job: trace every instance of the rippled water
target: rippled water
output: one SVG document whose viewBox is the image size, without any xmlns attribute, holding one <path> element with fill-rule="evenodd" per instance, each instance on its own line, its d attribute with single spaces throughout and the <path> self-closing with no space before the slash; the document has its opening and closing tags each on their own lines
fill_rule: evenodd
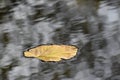
<svg viewBox="0 0 120 80">
<path fill-rule="evenodd" d="M 0 0 L 0 80 L 120 80 L 120 0 Z M 72 59 L 61 62 L 43 62 L 37 59 L 33 58 L 25 58 L 22 52 L 29 48 L 34 47 L 42 44 L 65 44 L 76 45 L 79 49 L 78 55 Z"/>
</svg>

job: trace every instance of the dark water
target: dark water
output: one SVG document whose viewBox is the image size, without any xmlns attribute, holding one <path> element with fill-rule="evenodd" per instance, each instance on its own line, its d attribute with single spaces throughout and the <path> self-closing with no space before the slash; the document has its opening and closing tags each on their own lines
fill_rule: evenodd
<svg viewBox="0 0 120 80">
<path fill-rule="evenodd" d="M 120 80 L 120 0 L 0 0 L 0 80 Z M 53 62 L 49 63 L 47 62 L 43 62 L 37 59 L 27 58 L 23 57 L 23 51 L 31 47 L 37 46 L 41 44 L 66 44 L 75 45 L 80 48 L 77 56 L 70 60 L 65 61 L 61 62 Z"/>
</svg>

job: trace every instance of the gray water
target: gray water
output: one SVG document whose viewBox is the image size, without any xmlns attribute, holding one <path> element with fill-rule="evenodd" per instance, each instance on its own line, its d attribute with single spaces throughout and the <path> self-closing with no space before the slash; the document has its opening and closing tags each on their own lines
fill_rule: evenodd
<svg viewBox="0 0 120 80">
<path fill-rule="evenodd" d="M 120 0 L 0 0 L 0 80 L 120 80 Z M 60 62 L 43 62 L 37 59 L 33 58 L 26 58 L 22 55 L 24 50 L 37 46 L 42 44 L 66 44 L 78 46 L 79 50 L 76 57 L 72 58 L 71 60 L 67 60 Z"/>
</svg>

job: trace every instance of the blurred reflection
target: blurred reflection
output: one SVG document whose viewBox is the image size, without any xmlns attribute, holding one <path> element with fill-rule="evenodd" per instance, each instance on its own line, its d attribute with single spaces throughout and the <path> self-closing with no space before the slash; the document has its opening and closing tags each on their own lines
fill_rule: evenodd
<svg viewBox="0 0 120 80">
<path fill-rule="evenodd" d="M 21 0 L 1 0 L 0 3 L 0 76 L 0 80 L 57 80 L 116 80 L 120 80 L 120 74 L 119 70 L 120 66 L 119 58 L 120 52 L 120 32 L 119 34 L 120 28 L 120 11 L 119 0 L 62 0 L 25 0 L 27 1 Z M 23 57 L 23 51 L 29 48 L 36 46 L 41 44 L 65 44 L 74 45 L 79 48 L 77 56 L 69 60 L 65 60 L 58 62 L 43 62 L 39 60 L 32 58 L 27 58 Z"/>
</svg>

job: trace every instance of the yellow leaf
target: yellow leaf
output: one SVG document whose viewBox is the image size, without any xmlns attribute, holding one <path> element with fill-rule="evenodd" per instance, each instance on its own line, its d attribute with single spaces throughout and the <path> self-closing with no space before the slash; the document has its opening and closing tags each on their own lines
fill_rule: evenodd
<svg viewBox="0 0 120 80">
<path fill-rule="evenodd" d="M 44 61 L 60 61 L 62 59 L 69 59 L 75 56 L 77 52 L 77 48 L 75 46 L 65 45 L 43 45 L 30 49 L 29 50 L 24 52 L 24 56 L 27 57 L 34 57 L 40 59 Z"/>
</svg>

